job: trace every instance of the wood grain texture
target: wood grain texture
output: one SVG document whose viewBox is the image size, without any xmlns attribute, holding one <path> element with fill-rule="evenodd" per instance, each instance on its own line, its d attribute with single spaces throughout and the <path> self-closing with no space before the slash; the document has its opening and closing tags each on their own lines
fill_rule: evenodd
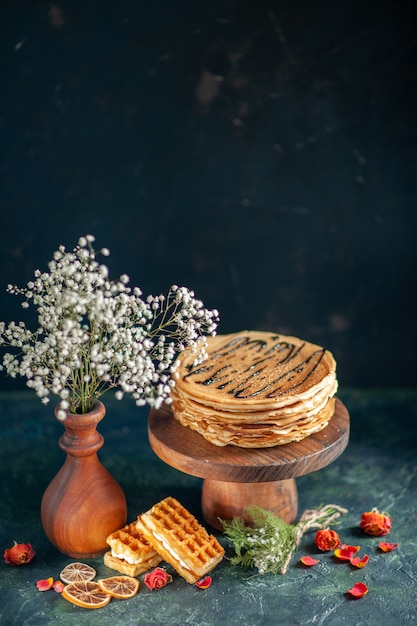
<svg viewBox="0 0 417 626">
<path fill-rule="evenodd" d="M 127 514 L 126 499 L 120 486 L 100 462 L 96 451 L 102 447 L 104 439 L 96 430 L 97 423 L 105 416 L 105 406 L 98 401 L 90 413 L 82 415 L 68 414 L 63 424 L 66 432 L 59 438 L 59 445 L 67 454 L 65 462 L 44 493 L 41 505 L 41 518 L 45 533 L 50 541 L 63 553 L 74 558 L 91 558 L 102 554 L 109 549 L 105 539 L 112 532 L 125 525 Z"/>
<path fill-rule="evenodd" d="M 327 466 L 342 454 L 349 442 L 349 413 L 341 401 L 336 399 L 335 412 L 327 427 L 318 433 L 312 435 L 301 441 L 271 448 L 255 449 L 240 448 L 233 446 L 218 447 L 210 443 L 199 434 L 183 426 L 173 418 L 170 408 L 165 406 L 157 410 L 153 409 L 149 412 L 148 429 L 150 444 L 155 453 L 164 461 L 173 467 L 193 476 L 214 480 L 245 483 L 264 482 L 288 479 L 307 474 Z"/>
<path fill-rule="evenodd" d="M 220 481 L 205 479 L 203 483 L 202 494 L 202 513 L 207 523 L 219 530 L 224 530 L 221 520 L 229 521 L 234 517 L 241 517 L 249 524 L 253 521 L 247 510 L 249 507 L 256 506 L 271 511 L 287 523 L 291 523 L 296 519 L 298 508 L 298 499 L 297 488 L 295 479 L 291 479 L 268 482 L 248 483 L 241 483 Z"/>
</svg>

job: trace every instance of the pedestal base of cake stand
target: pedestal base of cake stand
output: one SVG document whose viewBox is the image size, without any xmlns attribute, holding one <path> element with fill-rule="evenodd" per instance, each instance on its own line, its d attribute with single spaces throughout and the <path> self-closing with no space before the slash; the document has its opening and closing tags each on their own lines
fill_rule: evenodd
<svg viewBox="0 0 417 626">
<path fill-rule="evenodd" d="M 229 520 L 236 516 L 240 516 L 250 523 L 250 517 L 247 512 L 248 507 L 257 506 L 270 511 L 288 523 L 292 523 L 297 516 L 298 498 L 296 482 L 294 478 L 289 479 L 256 483 L 229 482 L 209 479 L 204 479 L 202 491 L 202 513 L 207 523 L 220 530 L 223 528 L 219 520 Z"/>
<path fill-rule="evenodd" d="M 349 438 L 349 414 L 343 403 L 336 398 L 334 414 L 326 428 L 300 441 L 270 448 L 241 448 L 231 445 L 220 447 L 213 445 L 195 431 L 181 425 L 173 416 L 169 406 L 150 410 L 148 424 L 149 441 L 153 450 L 164 462 L 185 473 L 204 479 L 202 491 L 202 511 L 205 521 L 218 530 L 223 530 L 220 520 L 229 520 L 237 516 L 247 517 L 247 507 L 257 506 L 271 511 L 289 524 L 296 519 L 298 508 L 296 478 L 324 468 L 340 456 L 347 446 Z"/>
</svg>

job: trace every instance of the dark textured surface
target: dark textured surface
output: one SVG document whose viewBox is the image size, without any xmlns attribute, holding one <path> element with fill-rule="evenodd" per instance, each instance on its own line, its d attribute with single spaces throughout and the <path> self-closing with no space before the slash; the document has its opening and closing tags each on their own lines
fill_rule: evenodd
<svg viewBox="0 0 417 626">
<path fill-rule="evenodd" d="M 341 383 L 352 386 L 414 386 L 416 283 L 416 71 L 415 3 L 411 1 L 377 0 L 278 2 L 274 0 L 154 0 L 57 1 L 3 0 L 0 4 L 0 311 L 0 319 L 17 319 L 21 314 L 18 300 L 3 293 L 7 283 L 25 284 L 37 266 L 43 269 L 60 243 L 72 248 L 79 236 L 91 232 L 113 252 L 110 262 L 115 274 L 127 272 L 146 294 L 164 292 L 171 283 L 184 283 L 221 314 L 223 333 L 250 328 L 293 334 L 332 349 L 340 366 Z M 12 383 L 1 380 L 3 390 Z"/>
<path fill-rule="evenodd" d="M 353 420 L 351 442 L 343 455 L 327 468 L 298 479 L 300 511 L 331 501 L 350 509 L 339 528 L 342 537 L 372 555 L 367 569 L 354 571 L 323 556 L 320 566 L 306 571 L 294 561 L 286 575 L 254 577 L 224 561 L 214 574 L 212 587 L 203 592 L 175 577 L 173 585 L 152 594 L 143 585 L 137 598 L 88 612 L 68 604 L 54 592 L 38 593 L 34 582 L 51 575 L 57 577 L 68 560 L 49 544 L 39 523 L 40 496 L 64 459 L 56 442 L 63 429 L 31 393 L 0 392 L 0 548 L 30 540 L 38 554 L 31 565 L 19 568 L 0 564 L 0 623 L 9 626 L 44 624 L 215 626 L 268 626 L 302 624 L 365 626 L 415 623 L 417 611 L 416 476 L 416 392 L 389 390 L 393 386 L 415 387 L 416 233 L 416 72 L 415 3 L 406 1 L 286 2 L 241 0 L 67 1 L 1 0 L 0 15 L 0 320 L 22 319 L 20 302 L 4 292 L 7 283 L 25 284 L 37 267 L 43 269 L 60 243 L 72 248 L 81 234 L 95 233 L 98 245 L 111 248 L 110 266 L 115 275 L 126 272 L 145 293 L 164 292 L 171 283 L 184 283 L 221 314 L 221 333 L 253 327 L 296 335 L 330 348 L 336 356 L 343 399 Z M 171 493 L 199 517 L 201 481 L 164 465 L 149 449 L 145 414 L 128 403 L 108 402 L 108 414 L 100 428 L 106 439 L 100 458 L 125 489 L 131 518 Z M 358 533 L 359 514 L 375 505 L 393 514 L 392 541 L 399 541 L 399 549 L 385 556 L 375 552 L 376 541 Z M 356 580 L 364 580 L 371 590 L 363 599 L 349 602 L 344 593 Z M 297 554 L 315 553 L 309 534 Z M 92 562 L 101 576 L 108 574 L 99 558 Z M 0 390 L 12 388 L 12 381 L 0 377 Z"/>
<path fill-rule="evenodd" d="M 297 480 L 300 512 L 331 501 L 349 509 L 337 529 L 345 542 L 362 546 L 361 554 L 368 553 L 371 559 L 365 570 L 352 569 L 345 564 L 335 564 L 330 555 L 318 554 L 313 545 L 314 532 L 307 534 L 285 575 L 252 576 L 254 572 L 232 566 L 226 559 L 213 573 L 213 584 L 206 592 L 187 584 L 174 573 L 174 582 L 163 590 L 151 592 L 142 584 L 138 595 L 129 601 L 113 601 L 103 609 L 91 611 L 72 606 L 53 591 L 37 592 L 36 580 L 50 576 L 57 578 L 63 566 L 71 560 L 60 554 L 47 540 L 40 525 L 39 508 L 42 493 L 63 461 L 63 453 L 55 443 L 63 428 L 52 418 L 52 408 L 43 407 L 31 393 L 0 393 L 0 484 L 1 488 L 0 515 L 1 549 L 12 546 L 13 541 L 32 543 L 38 554 L 30 565 L 15 567 L 0 563 L 0 623 L 9 626 L 44 624 L 132 625 L 211 626 L 229 625 L 264 626 L 313 624 L 361 626 L 404 624 L 416 621 L 417 584 L 416 503 L 417 393 L 399 390 L 369 391 L 346 389 L 339 394 L 351 413 L 351 441 L 343 455 L 327 468 Z M 110 398 L 106 401 L 108 412 L 100 427 L 106 441 L 99 457 L 126 491 L 130 519 L 166 495 L 174 495 L 201 520 L 200 499 L 201 481 L 166 466 L 151 451 L 147 438 L 146 411 L 137 409 L 128 402 L 117 403 Z M 398 549 L 388 554 L 377 553 L 378 539 L 363 535 L 357 528 L 361 513 L 375 506 L 392 514 L 393 530 L 388 540 L 399 543 Z M 365 581 L 370 592 L 361 600 L 349 600 L 344 593 L 357 581 Z M 305 569 L 297 563 L 301 554 L 312 554 L 322 561 L 316 568 Z M 100 558 L 89 561 L 102 577 L 110 574 Z M 219 535 L 230 556 L 230 545 Z"/>
</svg>

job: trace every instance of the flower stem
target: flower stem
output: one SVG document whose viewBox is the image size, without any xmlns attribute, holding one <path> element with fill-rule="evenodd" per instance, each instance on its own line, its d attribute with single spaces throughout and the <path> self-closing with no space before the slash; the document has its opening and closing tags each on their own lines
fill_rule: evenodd
<svg viewBox="0 0 417 626">
<path fill-rule="evenodd" d="M 318 509 L 306 510 L 301 517 L 299 521 L 296 525 L 296 532 L 293 545 L 291 551 L 289 552 L 280 572 L 281 574 L 285 574 L 292 557 L 302 538 L 305 532 L 314 528 L 319 529 L 329 526 L 342 514 L 346 514 L 348 510 L 337 505 L 329 504 Z"/>
<path fill-rule="evenodd" d="M 256 567 L 260 575 L 267 572 L 285 574 L 287 570 L 292 557 L 305 532 L 314 528 L 323 528 L 329 526 L 342 514 L 348 511 L 337 505 L 328 504 L 317 509 L 305 511 L 296 525 L 288 524 L 270 511 L 257 507 L 251 507 L 247 510 L 253 522 L 248 526 L 242 517 L 236 517 L 229 521 L 222 521 L 225 534 L 234 544 L 235 556 L 231 558 L 232 563 L 244 567 Z"/>
</svg>

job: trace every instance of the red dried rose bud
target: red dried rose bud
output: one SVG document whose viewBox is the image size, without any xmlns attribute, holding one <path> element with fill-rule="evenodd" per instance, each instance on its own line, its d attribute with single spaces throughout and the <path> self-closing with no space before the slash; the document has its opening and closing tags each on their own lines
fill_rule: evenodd
<svg viewBox="0 0 417 626">
<path fill-rule="evenodd" d="M 339 536 L 336 531 L 329 529 L 323 529 L 317 531 L 315 538 L 315 543 L 318 549 L 322 551 L 327 551 L 336 549 L 341 543 Z"/>
<path fill-rule="evenodd" d="M 31 562 L 36 553 L 33 549 L 30 543 L 23 543 L 17 544 L 17 542 L 14 542 L 14 546 L 11 548 L 5 550 L 4 555 L 4 559 L 6 563 L 13 566 L 26 564 Z"/>
<path fill-rule="evenodd" d="M 392 525 L 392 518 L 386 513 L 380 512 L 374 507 L 372 511 L 364 512 L 361 517 L 360 524 L 360 528 L 366 533 L 373 536 L 382 536 L 390 533 Z"/>
<path fill-rule="evenodd" d="M 145 585 L 151 590 L 160 589 L 172 582 L 172 576 L 167 573 L 165 569 L 157 567 L 152 571 L 146 574 L 144 580 Z"/>
</svg>

